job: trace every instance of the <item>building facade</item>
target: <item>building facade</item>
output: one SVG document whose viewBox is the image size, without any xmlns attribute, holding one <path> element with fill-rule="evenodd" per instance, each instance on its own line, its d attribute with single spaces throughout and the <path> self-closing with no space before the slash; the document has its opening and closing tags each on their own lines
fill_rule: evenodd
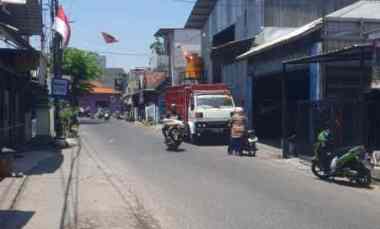
<svg viewBox="0 0 380 229">
<path fill-rule="evenodd" d="M 41 2 L 36 0 L 31 0 L 23 4 L 8 4 L 5 6 L 8 12 L 0 11 L 0 36 L 6 38 L 0 42 L 0 148 L 6 146 L 11 147 L 26 143 L 38 135 L 50 135 L 49 123 L 45 124 L 45 118 L 49 113 L 49 109 L 46 85 L 46 62 L 43 36 L 42 21 L 42 9 Z M 32 46 L 29 41 L 31 36 L 38 39 L 41 45 Z"/>
<path fill-rule="evenodd" d="M 330 12 L 332 12 L 344 7 L 356 1 L 352 0 L 342 0 L 326 1 L 320 0 L 312 1 L 302 0 L 298 1 L 286 0 L 239 0 L 235 1 L 221 0 L 214 1 L 208 0 L 197 0 L 195 5 L 186 23 L 185 28 L 200 29 L 202 32 L 202 56 L 204 60 L 205 69 L 205 73 L 207 80 L 212 83 L 223 82 L 227 84 L 231 89 L 237 104 L 244 107 L 249 117 L 254 117 L 254 87 L 254 78 L 257 77 L 252 69 L 263 67 L 271 67 L 270 65 L 262 66 L 256 65 L 252 67 L 252 62 L 249 62 L 247 58 L 236 58 L 241 54 L 246 53 L 251 47 L 262 45 L 269 43 L 279 37 L 290 33 L 294 30 L 315 20 Z M 223 50 L 228 50 L 223 54 L 218 56 L 218 53 L 223 53 Z M 250 118 L 250 125 L 254 126 L 252 122 L 253 118 Z M 281 72 L 281 64 L 280 69 L 275 71 Z M 228 52 L 229 49 L 236 52 Z M 276 106 L 271 103 L 270 107 Z M 281 57 L 277 60 L 281 62 Z"/>
<path fill-rule="evenodd" d="M 186 56 L 192 54 L 201 54 L 201 31 L 197 29 L 170 28 L 163 28 L 158 31 L 155 34 L 156 37 L 161 37 L 164 41 L 164 55 L 168 55 L 169 74 L 172 86 L 177 85 L 184 83 L 185 79 L 186 60 Z"/>
</svg>

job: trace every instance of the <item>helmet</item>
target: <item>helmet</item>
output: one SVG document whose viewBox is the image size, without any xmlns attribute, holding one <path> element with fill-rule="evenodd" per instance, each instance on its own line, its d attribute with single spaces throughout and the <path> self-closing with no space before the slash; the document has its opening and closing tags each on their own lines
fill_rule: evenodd
<svg viewBox="0 0 380 229">
<path fill-rule="evenodd" d="M 243 111 L 245 110 L 241 107 L 236 107 L 234 111 L 234 112 L 239 113 L 245 112 Z"/>
<path fill-rule="evenodd" d="M 176 104 L 171 104 L 170 106 L 170 110 L 175 111 L 176 109 Z"/>
</svg>

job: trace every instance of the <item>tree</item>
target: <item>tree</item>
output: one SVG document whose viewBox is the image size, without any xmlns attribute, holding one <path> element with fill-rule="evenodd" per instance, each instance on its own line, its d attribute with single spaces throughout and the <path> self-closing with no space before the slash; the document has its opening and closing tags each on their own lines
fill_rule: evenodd
<svg viewBox="0 0 380 229">
<path fill-rule="evenodd" d="M 158 37 L 156 37 L 156 40 L 150 45 L 150 49 L 155 51 L 158 55 L 163 55 L 164 53 L 164 46 L 162 42 L 160 41 Z"/>
<path fill-rule="evenodd" d="M 67 48 L 64 52 L 63 64 L 62 68 L 63 74 L 68 75 L 72 77 L 72 83 L 71 92 L 72 98 L 71 102 L 73 106 L 78 106 L 78 96 L 91 90 L 91 88 L 87 81 L 92 80 L 99 78 L 102 74 L 103 69 L 99 66 L 98 61 L 98 54 L 91 52 L 75 48 Z"/>
</svg>

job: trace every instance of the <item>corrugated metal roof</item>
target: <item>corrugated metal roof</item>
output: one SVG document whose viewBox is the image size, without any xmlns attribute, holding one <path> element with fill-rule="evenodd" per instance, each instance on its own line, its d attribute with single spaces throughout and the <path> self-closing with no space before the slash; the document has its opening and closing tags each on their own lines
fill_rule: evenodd
<svg viewBox="0 0 380 229">
<path fill-rule="evenodd" d="M 25 5 L 19 4 L 9 4 L 5 7 L 10 14 L 0 11 L 0 21 L 5 24 L 8 24 L 18 29 L 18 33 L 21 35 L 29 35 L 27 36 L 36 35 L 40 35 L 42 32 L 42 8 L 40 4 L 39 0 L 27 0 L 27 3 Z"/>
<path fill-rule="evenodd" d="M 184 28 L 201 29 L 207 20 L 208 17 L 217 2 L 217 0 L 197 0 L 187 21 Z"/>
<path fill-rule="evenodd" d="M 282 37 L 296 30 L 298 28 L 291 27 L 293 28 L 287 27 L 265 27 L 262 32 L 257 35 L 255 39 L 255 44 L 257 45 L 261 45 L 274 40 L 280 37 Z"/>
<path fill-rule="evenodd" d="M 175 31 L 173 30 L 178 30 L 182 28 L 161 28 L 153 35 L 156 37 L 165 36 L 169 33 Z"/>
<path fill-rule="evenodd" d="M 300 38 L 305 36 L 315 31 L 316 31 L 322 27 L 322 19 L 318 19 L 304 26 L 300 27 L 285 35 L 273 40 L 257 46 L 256 47 L 252 47 L 250 50 L 243 54 L 237 57 L 237 59 L 242 59 L 247 58 L 251 56 L 259 54 L 265 51 L 279 46 Z"/>
<path fill-rule="evenodd" d="M 356 44 L 351 46 L 345 47 L 341 49 L 333 50 L 323 53 L 311 56 L 308 56 L 294 59 L 285 61 L 282 63 L 289 64 L 301 64 L 316 63 L 344 61 L 356 60 L 360 60 L 361 57 L 365 60 L 371 60 L 373 56 L 373 44 L 365 43 L 362 44 Z"/>
<path fill-rule="evenodd" d="M 326 17 L 329 20 L 345 20 L 354 19 L 359 20 L 357 19 L 363 20 L 361 19 L 370 20 L 380 20 L 380 1 L 360 1 L 358 2 L 353 4 L 330 14 Z"/>
</svg>

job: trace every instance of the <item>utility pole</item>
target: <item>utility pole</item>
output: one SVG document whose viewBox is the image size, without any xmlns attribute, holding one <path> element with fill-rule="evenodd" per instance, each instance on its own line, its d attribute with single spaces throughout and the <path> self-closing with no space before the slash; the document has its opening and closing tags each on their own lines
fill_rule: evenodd
<svg viewBox="0 0 380 229">
<path fill-rule="evenodd" d="M 52 31 L 52 48 L 51 53 L 52 51 L 53 65 L 53 79 L 62 78 L 62 71 L 61 71 L 63 55 L 61 46 L 62 40 L 58 33 L 54 31 Z M 59 116 L 60 110 L 60 105 L 58 97 L 54 98 L 55 106 L 55 125 L 56 137 L 62 137 L 63 132 L 62 131 L 62 127 Z M 55 17 L 57 13 L 59 6 L 59 1 L 57 0 L 51 0 L 50 10 L 51 12 L 51 25 L 54 25 Z"/>
</svg>

